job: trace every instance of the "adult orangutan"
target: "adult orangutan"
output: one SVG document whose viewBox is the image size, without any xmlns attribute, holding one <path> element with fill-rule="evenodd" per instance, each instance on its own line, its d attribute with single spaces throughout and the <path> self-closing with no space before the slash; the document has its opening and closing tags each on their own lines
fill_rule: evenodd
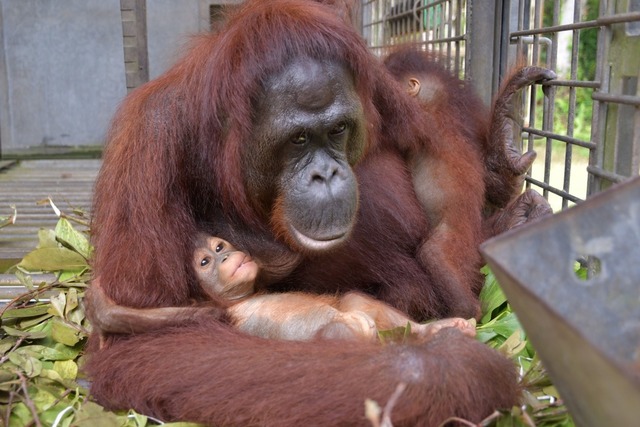
<svg viewBox="0 0 640 427">
<path fill-rule="evenodd" d="M 479 278 L 477 244 L 481 237 L 484 186 L 481 156 L 472 150 L 454 156 L 446 149 L 447 128 L 430 120 L 369 52 L 358 35 L 324 5 L 290 0 L 254 1 L 240 8 L 219 34 L 201 36 L 179 64 L 129 96 L 114 119 L 96 187 L 93 220 L 94 272 L 107 296 L 117 304 L 137 308 L 183 306 L 206 298 L 189 263 L 195 245 L 187 239 L 213 220 L 221 236 L 251 254 L 262 270 L 257 282 L 266 290 L 285 284 L 320 291 L 332 283 L 319 283 L 318 276 L 341 282 L 352 273 L 355 286 L 418 318 L 477 314 L 478 303 L 473 291 Z M 365 425 L 364 402 L 367 397 L 385 405 L 400 382 L 407 386 L 393 408 L 392 419 L 396 425 L 437 425 L 452 415 L 478 421 L 498 407 L 508 407 L 518 402 L 517 376 L 510 361 L 458 331 L 446 330 L 425 341 L 391 346 L 336 340 L 294 342 L 261 339 L 237 332 L 216 313 L 207 312 L 191 322 L 139 335 L 109 335 L 100 349 L 97 336 L 91 336 L 88 366 L 94 397 L 107 408 L 129 408 L 168 420 L 182 419 L 214 425 Z M 432 168 L 442 170 L 447 179 L 435 177 Z M 316 259 L 327 260 L 321 276 Z M 423 182 L 420 176 L 434 177 L 434 183 Z"/>
<path fill-rule="evenodd" d="M 418 319 L 452 316 L 474 316 L 473 304 L 478 304 L 475 296 L 483 282 L 478 272 L 482 262 L 475 249 L 484 239 L 551 212 L 547 201 L 532 190 L 521 194 L 525 173 L 535 158 L 535 153 L 520 154 L 513 145 L 510 112 L 514 92 L 528 84 L 553 78 L 553 72 L 537 67 L 527 67 L 510 76 L 494 101 L 493 111 L 484 106 L 471 87 L 446 71 L 430 54 L 405 47 L 385 58 L 385 66 L 418 104 L 415 108 L 424 112 L 423 119 L 432 137 L 428 143 L 409 149 L 408 161 L 384 149 L 373 156 L 368 156 L 355 168 L 361 188 L 377 188 L 376 192 L 363 192 L 355 228 L 348 242 L 334 251 L 309 257 L 287 278 L 280 281 L 278 289 L 284 291 L 295 289 L 330 292 L 352 288 L 365 289 Z M 379 233 L 383 228 L 393 233 Z M 402 206 L 402 215 L 398 214 L 398 206 Z"/>
</svg>

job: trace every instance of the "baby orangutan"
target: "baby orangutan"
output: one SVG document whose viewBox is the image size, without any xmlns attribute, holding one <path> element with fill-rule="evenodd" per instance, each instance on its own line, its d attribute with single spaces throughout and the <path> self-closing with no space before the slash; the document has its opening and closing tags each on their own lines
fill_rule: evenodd
<svg viewBox="0 0 640 427">
<path fill-rule="evenodd" d="M 472 87 L 445 69 L 433 54 L 405 47 L 389 55 L 385 60 L 385 65 L 398 82 L 402 84 L 408 94 L 416 99 L 425 113 L 447 128 L 449 135 L 458 136 L 449 140 L 450 147 L 455 153 L 467 150 L 480 150 L 484 164 L 485 200 L 484 237 L 489 238 L 515 227 L 553 213 L 547 200 L 531 188 L 522 192 L 526 176 L 536 157 L 534 150 L 522 154 L 514 141 L 514 136 L 520 132 L 519 118 L 514 114 L 518 91 L 532 84 L 539 84 L 556 78 L 555 73 L 548 69 L 532 66 L 516 68 L 504 78 L 504 82 L 493 100 L 491 111 L 487 109 Z M 442 175 L 444 171 L 438 170 L 438 174 Z M 460 144 L 465 140 L 470 144 Z"/>
<path fill-rule="evenodd" d="M 378 330 L 386 330 L 410 324 L 412 332 L 422 337 L 430 336 L 447 327 L 456 327 L 468 336 L 476 336 L 473 323 L 461 318 L 445 319 L 426 324 L 418 324 L 397 310 L 380 301 L 356 292 L 350 292 L 342 296 L 318 295 L 294 292 L 288 293 L 256 294 L 254 286 L 259 267 L 251 257 L 221 238 L 202 235 L 198 238 L 192 264 L 198 280 L 204 291 L 214 302 L 222 297 L 231 303 L 226 313 L 233 325 L 248 334 L 265 338 L 291 340 L 308 340 L 316 338 L 376 340 Z M 94 327 L 101 333 L 142 333 L 174 325 L 179 325 L 194 319 L 205 310 L 219 317 L 224 317 L 224 309 L 213 306 L 169 307 L 138 309 L 116 305 L 103 291 L 97 279 L 87 294 L 88 306 L 95 314 Z"/>
</svg>

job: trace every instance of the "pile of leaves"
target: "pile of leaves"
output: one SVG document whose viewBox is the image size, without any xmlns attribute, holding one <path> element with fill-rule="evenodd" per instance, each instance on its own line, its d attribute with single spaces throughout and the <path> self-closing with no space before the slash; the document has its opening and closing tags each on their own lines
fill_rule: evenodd
<svg viewBox="0 0 640 427">
<path fill-rule="evenodd" d="M 135 412 L 109 412 L 88 398 L 88 382 L 82 375 L 83 349 L 91 329 L 81 302 L 90 277 L 89 261 L 92 251 L 86 232 L 78 231 L 66 215 L 62 215 L 55 230 L 39 230 L 39 245 L 11 270 L 29 291 L 0 309 L 0 426 L 120 426 L 143 427 L 162 423 Z M 478 339 L 508 356 L 519 366 L 525 391 L 524 405 L 503 413 L 495 413 L 480 425 L 487 426 L 574 426 L 572 421 L 516 318 L 491 272 L 485 268 L 486 283 L 481 294 L 483 317 L 477 325 Z M 52 280 L 39 283 L 33 278 L 43 272 L 54 272 Z M 171 423 L 166 426 L 194 426 L 189 423 Z"/>
</svg>

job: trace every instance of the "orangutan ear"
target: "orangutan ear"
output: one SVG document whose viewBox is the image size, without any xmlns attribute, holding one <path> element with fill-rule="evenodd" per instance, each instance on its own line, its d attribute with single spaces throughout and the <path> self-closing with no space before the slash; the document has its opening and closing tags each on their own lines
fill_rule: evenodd
<svg viewBox="0 0 640 427">
<path fill-rule="evenodd" d="M 415 97 L 419 94 L 421 87 L 420 81 L 417 79 L 412 77 L 408 79 L 408 87 L 407 92 L 410 96 Z"/>
</svg>

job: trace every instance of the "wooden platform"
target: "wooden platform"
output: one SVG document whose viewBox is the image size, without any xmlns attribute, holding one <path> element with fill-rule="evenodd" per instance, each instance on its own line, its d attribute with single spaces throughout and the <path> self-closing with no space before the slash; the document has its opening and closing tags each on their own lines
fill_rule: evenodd
<svg viewBox="0 0 640 427">
<path fill-rule="evenodd" d="M 0 217 L 6 217 L 13 214 L 12 204 L 17 209 L 16 223 L 0 229 L 0 293 L 16 281 L 13 276 L 3 274 L 7 267 L 14 264 L 37 245 L 39 228 L 55 228 L 58 218 L 49 204 L 37 203 L 50 197 L 63 212 L 70 212 L 74 207 L 90 211 L 94 182 L 101 164 L 100 160 L 78 159 L 80 160 L 33 160 L 17 162 L 0 161 Z"/>
</svg>

